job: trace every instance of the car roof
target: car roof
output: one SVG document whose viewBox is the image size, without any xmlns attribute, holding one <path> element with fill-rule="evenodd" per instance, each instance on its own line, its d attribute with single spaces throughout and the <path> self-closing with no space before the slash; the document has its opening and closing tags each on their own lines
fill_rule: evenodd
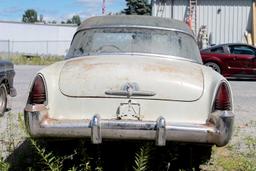
<svg viewBox="0 0 256 171">
<path fill-rule="evenodd" d="M 211 46 L 200 50 L 202 51 L 215 48 L 220 47 L 234 45 L 244 45 L 256 48 L 254 46 L 244 43 L 223 43 L 225 44 L 220 44 L 212 46 Z"/>
<path fill-rule="evenodd" d="M 165 29 L 171 29 L 179 31 L 189 33 L 187 34 L 193 35 L 193 33 L 189 27 L 184 22 L 172 19 L 163 18 L 159 17 L 148 16 L 130 15 L 114 15 L 110 16 L 100 16 L 92 17 L 82 22 L 82 24 L 78 27 L 77 31 L 90 28 L 107 27 L 129 26 L 134 27 L 155 27 Z"/>
</svg>

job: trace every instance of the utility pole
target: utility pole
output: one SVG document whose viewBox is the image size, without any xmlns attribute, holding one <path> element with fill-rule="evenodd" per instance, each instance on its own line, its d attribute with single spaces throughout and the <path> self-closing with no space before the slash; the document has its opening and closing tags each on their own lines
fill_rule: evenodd
<svg viewBox="0 0 256 171">
<path fill-rule="evenodd" d="M 105 0 L 103 0 L 102 5 L 102 15 L 105 15 L 105 8 L 106 8 L 105 4 Z"/>
</svg>

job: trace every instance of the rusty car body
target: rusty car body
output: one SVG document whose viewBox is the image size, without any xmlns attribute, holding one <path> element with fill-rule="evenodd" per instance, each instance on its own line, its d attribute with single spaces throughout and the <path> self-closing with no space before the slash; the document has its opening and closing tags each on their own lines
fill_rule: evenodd
<svg viewBox="0 0 256 171">
<path fill-rule="evenodd" d="M 6 110 L 8 101 L 8 95 L 12 97 L 16 96 L 16 90 L 13 85 L 14 79 L 15 74 L 14 67 L 13 63 L 10 62 L 5 60 L 1 60 L 0 63 L 0 116 L 3 116 Z"/>
<path fill-rule="evenodd" d="M 25 109 L 25 120 L 27 129 L 33 137 L 88 138 L 95 144 L 100 144 L 104 140 L 154 140 L 158 146 L 163 146 L 169 141 L 192 143 L 199 143 L 211 145 L 223 146 L 227 144 L 231 137 L 234 117 L 231 87 L 224 77 L 202 64 L 198 47 L 191 31 L 183 22 L 155 17 L 145 16 L 102 16 L 89 18 L 80 25 L 76 32 L 65 60 L 49 66 L 38 72 L 32 84 Z"/>
</svg>

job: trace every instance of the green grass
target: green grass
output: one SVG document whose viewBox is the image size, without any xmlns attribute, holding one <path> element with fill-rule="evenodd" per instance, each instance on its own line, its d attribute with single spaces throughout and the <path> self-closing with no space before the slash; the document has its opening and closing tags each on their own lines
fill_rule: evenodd
<svg viewBox="0 0 256 171">
<path fill-rule="evenodd" d="M 254 135 L 243 135 L 241 128 L 236 128 L 234 133 L 233 135 L 233 139 L 237 139 L 239 140 L 234 143 L 230 143 L 226 146 L 221 148 L 214 147 L 213 150 L 213 154 L 211 160 L 204 166 L 204 170 L 211 171 L 219 170 L 230 171 L 256 171 L 256 136 Z M 246 125 L 252 129 L 256 129 L 256 122 L 250 122 Z"/>
<path fill-rule="evenodd" d="M 248 156 L 248 153 L 240 152 L 233 149 L 234 150 L 229 149 L 226 147 L 221 148 L 217 148 L 215 147 L 213 152 L 213 156 L 209 163 L 208 164 L 204 166 L 202 170 L 209 171 L 221 170 L 228 171 L 255 171 L 256 169 L 256 162 L 255 149 L 254 152 L 254 156 Z"/>
<path fill-rule="evenodd" d="M 49 65 L 62 60 L 64 59 L 64 57 L 58 56 L 43 56 L 45 57 L 37 56 L 31 56 L 17 55 L 13 55 L 8 58 L 1 58 L 0 56 L 0 59 L 3 59 L 8 60 L 17 65 Z"/>
</svg>

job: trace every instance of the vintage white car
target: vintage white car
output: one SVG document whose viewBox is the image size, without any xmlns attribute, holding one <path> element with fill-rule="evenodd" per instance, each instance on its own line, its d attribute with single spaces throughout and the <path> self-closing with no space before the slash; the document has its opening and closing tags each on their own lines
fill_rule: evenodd
<svg viewBox="0 0 256 171">
<path fill-rule="evenodd" d="M 163 146 L 169 141 L 223 146 L 227 144 L 231 138 L 234 118 L 232 94 L 230 86 L 226 79 L 210 68 L 202 65 L 199 49 L 191 31 L 183 22 L 173 20 L 147 16 L 103 16 L 89 18 L 80 25 L 76 32 L 65 60 L 49 66 L 39 71 L 32 84 L 25 109 L 25 118 L 26 126 L 32 137 L 89 138 L 95 144 L 100 144 L 104 140 L 144 140 L 155 141 L 156 145 Z"/>
</svg>

